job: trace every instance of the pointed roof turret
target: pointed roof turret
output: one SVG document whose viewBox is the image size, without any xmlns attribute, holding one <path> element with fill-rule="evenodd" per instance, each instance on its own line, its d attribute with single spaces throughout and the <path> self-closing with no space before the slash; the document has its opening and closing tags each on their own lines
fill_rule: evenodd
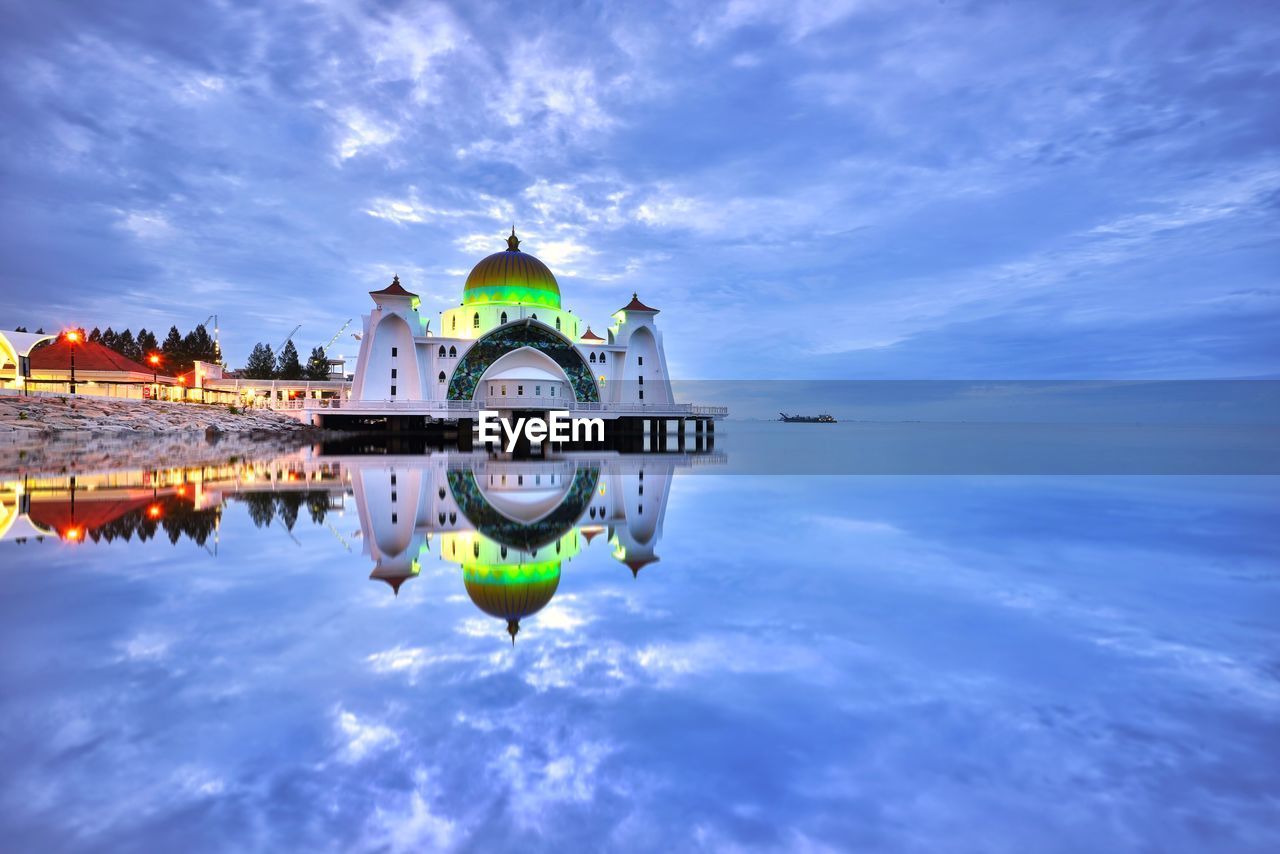
<svg viewBox="0 0 1280 854">
<path fill-rule="evenodd" d="M 507 240 L 508 251 L 516 252 L 520 251 L 519 246 L 520 241 L 516 235 L 514 222 L 513 224 L 511 233 Z"/>
<path fill-rule="evenodd" d="M 604 342 L 606 339 L 600 337 L 593 332 L 589 326 L 585 334 L 581 336 L 581 340 L 586 341 Z"/>
<path fill-rule="evenodd" d="M 399 296 L 413 298 L 418 296 L 418 295 L 408 291 L 401 286 L 397 273 L 393 278 L 392 283 L 387 287 L 377 291 L 368 292 L 373 296 Z"/>
<path fill-rule="evenodd" d="M 658 309 L 647 306 L 638 300 L 638 294 L 634 291 L 631 301 L 619 311 L 636 311 L 654 313 L 659 313 Z"/>
</svg>

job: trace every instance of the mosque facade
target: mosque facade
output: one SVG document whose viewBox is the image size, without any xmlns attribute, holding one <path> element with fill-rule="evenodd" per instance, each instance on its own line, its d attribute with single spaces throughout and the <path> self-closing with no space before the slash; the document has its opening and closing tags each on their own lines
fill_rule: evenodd
<svg viewBox="0 0 1280 854">
<path fill-rule="evenodd" d="M 613 314 L 608 326 L 597 329 L 563 306 L 559 284 L 549 267 L 522 249 L 513 227 L 506 249 L 482 258 L 467 276 L 459 305 L 439 313 L 438 328 L 431 328 L 435 319 L 423 315 L 418 295 L 406 289 L 396 277 L 387 287 L 370 293 L 375 308 L 364 318 L 358 362 L 347 408 L 381 407 L 428 412 L 488 409 L 506 413 L 516 411 L 587 410 L 608 416 L 623 413 L 677 417 L 723 417 L 722 411 L 675 401 L 656 308 L 646 305 L 636 294 Z"/>
</svg>

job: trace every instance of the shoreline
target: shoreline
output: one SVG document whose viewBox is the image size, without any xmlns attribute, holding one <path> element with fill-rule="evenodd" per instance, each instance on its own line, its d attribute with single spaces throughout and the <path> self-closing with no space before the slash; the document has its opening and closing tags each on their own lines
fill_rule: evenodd
<svg viewBox="0 0 1280 854">
<path fill-rule="evenodd" d="M 1 395 L 0 400 L 0 478 L 60 473 L 87 473 L 111 468 L 156 465 L 201 464 L 244 454 L 286 453 L 319 440 L 328 433 L 272 410 L 233 411 L 227 406 L 102 398 L 87 396 Z"/>
</svg>

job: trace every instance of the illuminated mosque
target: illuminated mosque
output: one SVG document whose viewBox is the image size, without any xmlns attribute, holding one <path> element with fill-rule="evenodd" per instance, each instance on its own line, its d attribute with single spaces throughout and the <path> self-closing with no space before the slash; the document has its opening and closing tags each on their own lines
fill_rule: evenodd
<svg viewBox="0 0 1280 854">
<path fill-rule="evenodd" d="M 360 520 L 364 548 L 375 564 L 370 577 L 387 583 L 397 595 L 403 583 L 418 576 L 434 549 L 437 559 L 458 565 L 467 595 L 482 612 L 502 621 L 513 642 L 523 620 L 549 604 L 560 583 L 561 569 L 600 536 L 614 557 L 636 576 L 643 567 L 658 560 L 655 548 L 661 536 L 666 502 L 678 457 L 620 457 L 608 460 L 505 460 L 434 455 L 400 463 L 369 460 L 347 463 Z"/>
<path fill-rule="evenodd" d="M 506 249 L 480 259 L 467 277 L 459 305 L 439 313 L 439 329 L 431 329 L 432 319 L 422 315 L 419 296 L 406 289 L 397 277 L 385 288 L 369 293 L 376 307 L 363 320 L 360 351 L 349 401 L 342 402 L 343 410 L 407 411 L 466 418 L 469 410 L 484 408 L 502 412 L 586 409 L 607 419 L 627 415 L 667 419 L 692 419 L 700 430 L 725 414 L 720 407 L 697 407 L 674 400 L 661 334 L 656 321 L 659 310 L 643 303 L 636 294 L 613 314 L 610 325 L 597 331 L 562 305 L 560 286 L 549 267 L 522 249 L 513 227 Z"/>
</svg>

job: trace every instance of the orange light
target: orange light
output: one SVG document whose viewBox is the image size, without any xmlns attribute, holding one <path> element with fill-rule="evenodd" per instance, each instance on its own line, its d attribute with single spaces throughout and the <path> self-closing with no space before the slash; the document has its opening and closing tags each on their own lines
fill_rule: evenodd
<svg viewBox="0 0 1280 854">
<path fill-rule="evenodd" d="M 185 496 L 187 491 L 185 485 L 179 485 L 177 488 L 177 494 L 180 496 Z"/>
<path fill-rule="evenodd" d="M 181 376 L 183 377 L 179 377 L 179 382 L 184 385 L 188 382 L 185 376 Z"/>
<path fill-rule="evenodd" d="M 80 528 L 73 527 L 66 530 L 64 535 L 66 539 L 74 541 L 81 539 L 83 532 Z"/>
<path fill-rule="evenodd" d="M 76 331 L 71 331 L 66 334 L 66 339 L 70 342 L 74 343 L 80 341 L 80 334 Z"/>
<path fill-rule="evenodd" d="M 154 365 L 158 365 L 160 361 L 160 356 L 153 354 L 149 356 L 149 360 L 150 364 Z"/>
<path fill-rule="evenodd" d="M 162 512 L 161 506 L 158 504 L 153 504 L 148 507 L 148 516 L 153 519 L 157 519 L 161 516 Z"/>
</svg>

